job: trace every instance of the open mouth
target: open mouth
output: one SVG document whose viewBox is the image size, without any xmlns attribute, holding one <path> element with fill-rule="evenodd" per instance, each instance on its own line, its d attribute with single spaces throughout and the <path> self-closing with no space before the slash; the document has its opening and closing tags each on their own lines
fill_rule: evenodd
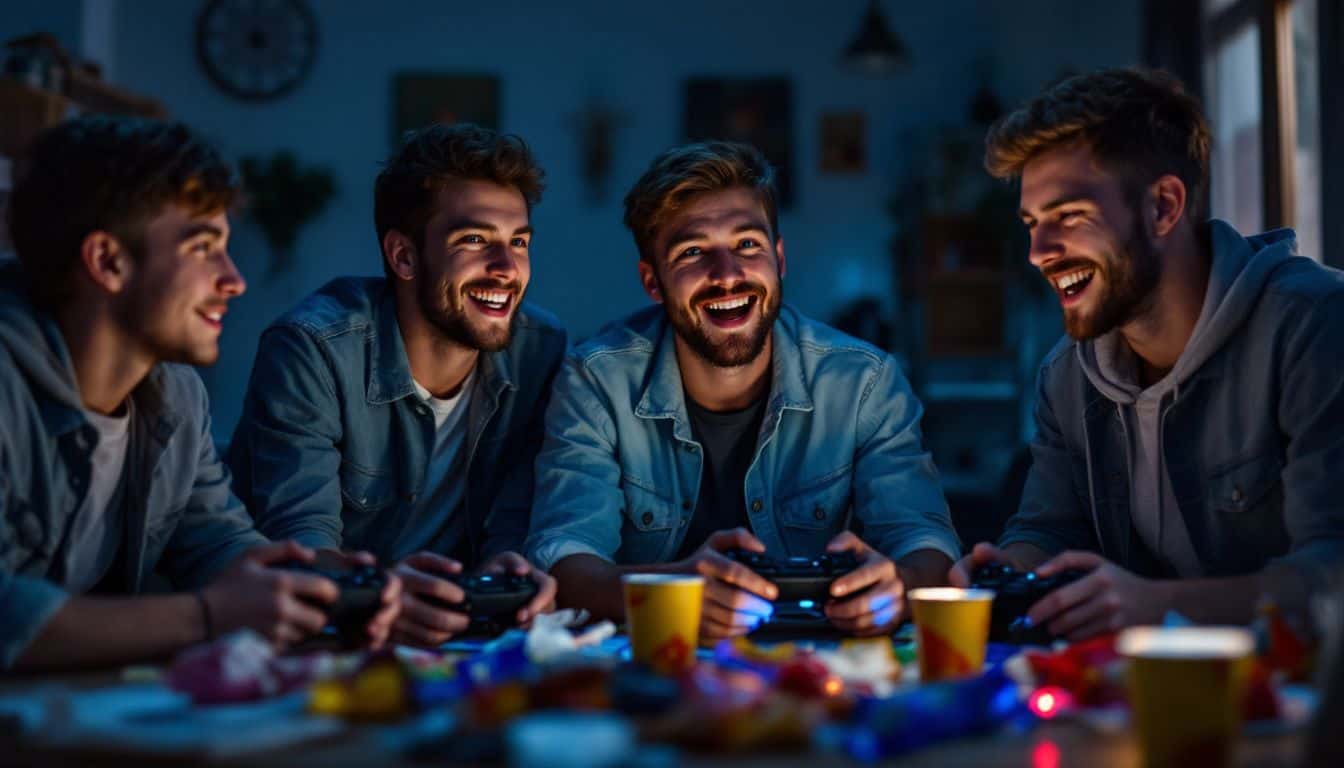
<svg viewBox="0 0 1344 768">
<path fill-rule="evenodd" d="M 474 288 L 466 290 L 467 296 L 480 312 L 491 317 L 508 317 L 511 311 L 514 300 L 514 293 L 508 290 L 492 289 L 482 289 Z"/>
<path fill-rule="evenodd" d="M 719 327 L 726 328 L 736 327 L 745 323 L 759 299 L 753 294 L 714 299 L 700 305 L 703 310 L 713 324 Z"/>
<path fill-rule="evenodd" d="M 197 310 L 197 314 L 211 327 L 217 330 L 222 329 L 222 319 L 225 313 L 224 309 L 216 309 L 206 310 Z"/>
<path fill-rule="evenodd" d="M 1061 302 L 1067 306 L 1077 301 L 1090 285 L 1096 274 L 1096 268 L 1091 267 L 1075 270 L 1059 275 L 1050 278 L 1051 282 L 1060 296 Z"/>
</svg>

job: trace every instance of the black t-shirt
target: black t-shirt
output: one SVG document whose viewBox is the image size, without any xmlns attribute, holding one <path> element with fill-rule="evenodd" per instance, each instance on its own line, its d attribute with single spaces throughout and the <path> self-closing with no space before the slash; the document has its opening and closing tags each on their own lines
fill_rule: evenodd
<svg viewBox="0 0 1344 768">
<path fill-rule="evenodd" d="M 686 403 L 693 437 L 703 446 L 704 461 L 697 505 L 676 559 L 687 557 L 702 545 L 713 532 L 739 527 L 750 528 L 746 507 L 744 485 L 745 475 L 754 457 L 766 398 L 761 398 L 743 410 L 731 412 L 714 412 L 704 409 L 688 397 Z"/>
</svg>

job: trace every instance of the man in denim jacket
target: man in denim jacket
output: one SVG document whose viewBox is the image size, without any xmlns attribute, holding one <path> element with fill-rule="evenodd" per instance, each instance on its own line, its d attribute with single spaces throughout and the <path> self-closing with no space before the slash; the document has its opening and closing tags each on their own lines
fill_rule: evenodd
<svg viewBox="0 0 1344 768">
<path fill-rule="evenodd" d="M 540 584 L 537 596 L 517 617 L 524 622 L 554 602 L 554 580 L 542 571 L 533 571 L 520 554 L 531 501 L 533 463 L 540 440 L 546 397 L 566 346 L 565 334 L 551 314 L 521 302 L 530 277 L 531 207 L 540 198 L 542 174 L 522 140 L 467 124 L 433 126 L 411 134 L 376 180 L 374 217 L 387 278 L 340 278 L 323 287 L 274 323 L 262 336 L 241 418 L 228 453 L 237 491 L 268 536 L 291 538 L 317 549 L 358 548 L 397 566 L 404 585 L 397 640 L 432 647 L 467 627 L 467 617 L 441 604 L 462 602 L 462 590 L 443 577 L 467 568 L 532 575 Z"/>
<path fill-rule="evenodd" d="M 642 286 L 658 306 L 637 312 L 571 352 L 558 376 L 546 418 L 546 439 L 537 463 L 537 491 L 527 552 L 559 579 L 561 600 L 608 618 L 622 615 L 620 575 L 633 570 L 702 573 L 706 578 L 701 635 L 708 640 L 746 633 L 770 613 L 776 586 L 720 553 L 735 546 L 783 557 L 853 549 L 863 565 L 834 584 L 825 612 L 835 626 L 856 634 L 885 633 L 904 616 L 904 587 L 940 582 L 959 549 L 933 464 L 921 445 L 919 405 L 892 356 L 798 314 L 780 300 L 785 255 L 778 231 L 772 169 L 757 150 L 746 145 L 716 143 L 686 145 L 660 155 L 626 198 L 626 220 L 639 247 Z"/>
<path fill-rule="evenodd" d="M 1004 119 L 988 139 L 987 165 L 995 175 L 1021 177 L 1021 215 L 1031 234 L 1030 258 L 1059 294 L 1068 335 L 1040 366 L 1034 459 L 1020 508 L 995 548 L 983 543 L 950 576 L 961 583 L 975 566 L 997 558 L 1047 575 L 1067 568 L 1088 571 L 1088 576 L 1043 598 L 1029 611 L 1030 620 L 1074 640 L 1135 624 L 1160 622 L 1170 609 L 1200 623 L 1248 622 L 1262 597 L 1291 602 L 1344 561 L 1344 510 L 1338 477 L 1344 460 L 1344 275 L 1295 254 L 1294 233 L 1285 229 L 1245 238 L 1224 222 L 1203 219 L 1202 201 L 1208 178 L 1209 131 L 1198 105 L 1172 78 L 1158 73 L 1118 70 L 1071 78 Z"/>
<path fill-rule="evenodd" d="M 291 542 L 268 544 L 228 489 L 228 476 L 212 444 L 206 392 L 192 366 L 214 363 L 226 306 L 245 286 L 228 253 L 227 208 L 235 193 L 233 174 L 217 153 L 180 124 L 96 117 L 62 123 L 36 139 L 11 200 L 10 225 L 19 261 L 0 268 L 0 670 L 105 665 L 158 658 L 232 629 L 251 627 L 281 648 L 324 626 L 326 616 L 308 603 L 336 600 L 338 588 L 326 579 L 264 567 L 284 560 L 312 561 L 313 553 Z M 387 636 L 396 607 L 395 578 L 384 595 L 387 607 L 368 629 L 375 645 Z M 145 596 L 158 573 L 184 592 Z"/>
</svg>

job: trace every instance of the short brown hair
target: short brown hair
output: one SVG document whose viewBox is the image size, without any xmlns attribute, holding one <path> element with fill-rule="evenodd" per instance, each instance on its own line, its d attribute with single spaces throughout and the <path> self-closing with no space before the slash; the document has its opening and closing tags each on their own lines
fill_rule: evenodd
<svg viewBox="0 0 1344 768">
<path fill-rule="evenodd" d="M 1187 208 L 1193 221 L 1201 219 L 1205 191 L 1208 187 L 1210 132 L 1198 100 L 1186 92 L 1179 79 L 1163 71 L 1128 68 L 1106 70 L 1067 78 L 998 121 L 987 133 L 985 167 L 997 178 L 1018 178 L 1026 164 L 1045 151 L 1084 142 L 1102 166 L 1118 174 L 1129 187 L 1149 184 L 1163 174 L 1175 174 L 1187 187 Z"/>
<path fill-rule="evenodd" d="M 779 237 L 775 172 L 763 155 L 751 145 L 724 141 L 711 141 L 684 145 L 668 150 L 657 156 L 625 197 L 624 223 L 633 234 L 643 260 L 651 260 L 650 248 L 660 228 L 693 198 L 704 193 L 743 187 L 753 190 L 764 208 L 774 239 Z"/>
<path fill-rule="evenodd" d="M 67 299 L 73 285 L 69 274 L 78 262 L 83 241 L 91 232 L 105 231 L 121 240 L 133 256 L 143 251 L 144 226 L 168 204 L 179 204 L 199 216 L 229 209 L 238 192 L 236 175 L 215 149 L 181 123 L 113 116 L 88 116 L 60 123 L 37 136 L 21 163 L 22 169 L 12 195 L 9 216 L 10 231 L 34 303 L 50 307 Z"/>
<path fill-rule="evenodd" d="M 395 229 L 411 238 L 418 248 L 424 248 L 425 228 L 433 213 L 435 193 L 454 180 L 484 180 L 518 188 L 529 210 L 540 200 L 544 185 L 544 172 L 536 163 L 526 143 L 516 135 L 499 133 L 470 123 L 449 124 L 437 124 L 407 133 L 400 147 L 376 178 L 374 194 L 374 219 L 380 246 L 387 232 Z"/>
</svg>

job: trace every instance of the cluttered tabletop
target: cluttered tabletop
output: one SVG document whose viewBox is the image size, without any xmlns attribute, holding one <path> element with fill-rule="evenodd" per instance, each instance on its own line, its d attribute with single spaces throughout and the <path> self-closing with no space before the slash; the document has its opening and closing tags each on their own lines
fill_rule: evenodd
<svg viewBox="0 0 1344 768">
<path fill-rule="evenodd" d="M 561 611 L 493 638 L 456 640 L 433 652 L 402 647 L 372 653 L 322 650 L 276 655 L 259 637 L 243 631 L 187 651 L 168 664 L 62 675 L 0 678 L 0 765 L 207 764 L 439 765 L 462 764 L 629 766 L 794 764 L 811 766 L 862 763 L 987 766 L 1138 765 L 1140 760 L 1126 689 L 1127 663 L 1113 635 L 1078 644 L 1038 647 L 988 642 L 979 671 L 921 684 L 921 666 L 938 661 L 910 623 L 890 637 L 858 639 L 752 636 L 703 647 L 672 672 L 632 661 L 629 637 L 607 622 L 579 628 L 571 611 Z M 1238 766 L 1296 763 L 1315 695 L 1289 667 L 1300 662 L 1280 645 L 1256 656 L 1240 706 L 1246 722 L 1230 749 Z"/>
</svg>

